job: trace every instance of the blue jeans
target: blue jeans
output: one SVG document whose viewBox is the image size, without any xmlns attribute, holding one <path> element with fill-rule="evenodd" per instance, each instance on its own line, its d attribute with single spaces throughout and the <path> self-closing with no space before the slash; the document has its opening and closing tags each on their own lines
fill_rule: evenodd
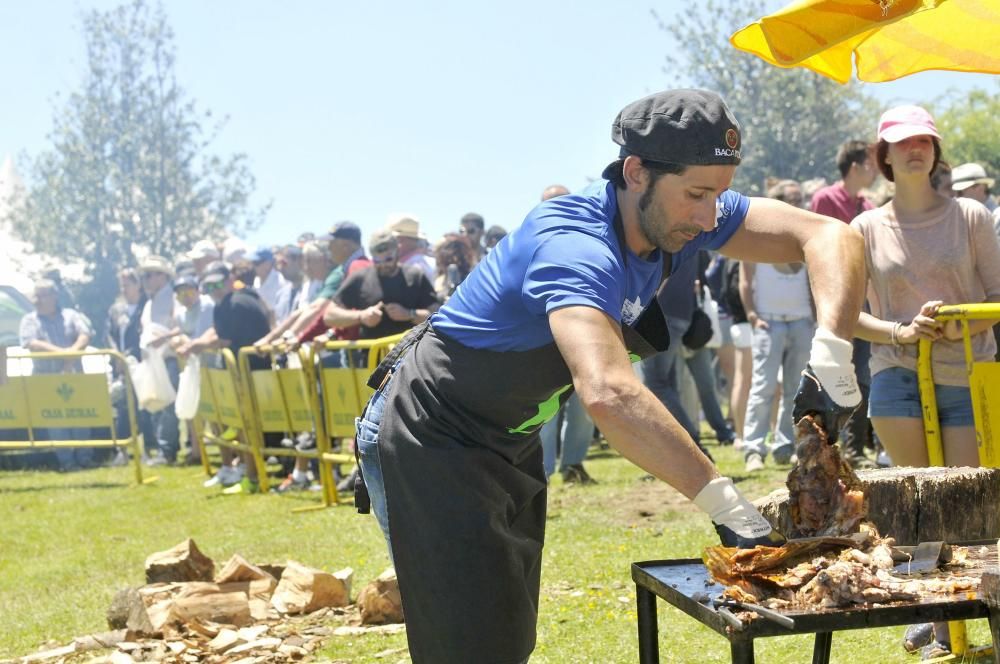
<svg viewBox="0 0 1000 664">
<path fill-rule="evenodd" d="M 734 440 L 735 434 L 725 420 L 718 402 L 716 386 L 716 374 L 712 365 L 712 351 L 706 347 L 702 347 L 685 360 L 694 381 L 697 389 L 702 410 L 708 423 L 712 428 L 718 441 L 725 442 Z"/>
<path fill-rule="evenodd" d="M 794 437 L 791 413 L 800 375 L 807 365 L 815 326 L 811 317 L 788 321 L 766 319 L 769 329 L 754 328 L 751 347 L 753 360 L 752 381 L 747 407 L 744 431 L 744 456 L 754 453 L 766 456 L 765 440 L 770 428 L 770 415 L 777 387 L 779 369 L 783 371 L 782 390 L 782 399 L 779 407 L 777 425 L 770 451 L 787 457 L 791 455 Z"/>
<path fill-rule="evenodd" d="M 543 426 L 540 432 L 541 443 L 543 451 L 543 462 L 546 478 L 555 472 L 557 458 L 561 457 L 559 470 L 564 470 L 568 467 L 582 463 L 585 457 L 592 438 L 593 424 L 575 391 L 558 414 Z M 561 456 L 557 452 L 560 432 L 562 443 Z"/>
<path fill-rule="evenodd" d="M 385 538 L 390 557 L 392 557 L 388 521 L 386 497 L 378 449 L 378 435 L 385 407 L 386 395 L 391 383 L 391 377 L 370 399 L 361 417 L 355 419 L 356 431 L 355 443 L 357 447 L 361 470 L 370 500 L 372 510 Z"/>
<path fill-rule="evenodd" d="M 681 340 L 688 326 L 689 321 L 667 321 L 671 344 L 667 350 L 647 358 L 640 363 L 644 384 L 651 390 L 695 441 L 700 441 L 700 432 L 682 405 L 678 391 L 676 365 L 680 357 Z"/>
</svg>

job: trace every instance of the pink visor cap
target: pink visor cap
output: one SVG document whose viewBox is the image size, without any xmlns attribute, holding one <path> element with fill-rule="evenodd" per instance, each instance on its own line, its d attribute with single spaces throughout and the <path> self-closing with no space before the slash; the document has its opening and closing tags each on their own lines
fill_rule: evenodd
<svg viewBox="0 0 1000 664">
<path fill-rule="evenodd" d="M 879 121 L 877 138 L 892 144 L 917 135 L 929 135 L 940 139 L 941 135 L 937 131 L 932 117 L 924 108 L 912 105 L 906 105 L 893 108 L 883 113 Z"/>
</svg>

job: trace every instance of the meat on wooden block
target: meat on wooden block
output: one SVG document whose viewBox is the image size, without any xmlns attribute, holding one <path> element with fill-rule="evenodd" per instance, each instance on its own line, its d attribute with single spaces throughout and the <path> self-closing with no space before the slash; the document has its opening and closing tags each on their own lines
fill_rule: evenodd
<svg viewBox="0 0 1000 664">
<path fill-rule="evenodd" d="M 152 554 L 145 560 L 146 583 L 162 583 L 196 581 L 212 581 L 214 574 L 214 562 L 200 551 L 193 540 L 189 538 L 170 549 Z"/>
<path fill-rule="evenodd" d="M 350 567 L 331 574 L 320 570 L 309 568 L 294 561 L 288 561 L 285 569 L 271 598 L 272 605 L 282 614 L 310 613 L 324 607 L 339 607 L 349 604 L 350 586 L 354 571 Z"/>
<path fill-rule="evenodd" d="M 389 568 L 372 582 L 362 589 L 357 598 L 357 602 L 361 616 L 363 624 L 375 624 L 398 623 L 403 622 L 403 616 L 399 586 L 394 568 Z"/>
<path fill-rule="evenodd" d="M 868 502 L 868 518 L 881 534 L 890 535 L 901 545 L 915 545 L 922 541 L 960 542 L 1000 538 L 1000 469 L 982 468 L 916 468 L 903 467 L 856 471 Z M 788 503 L 788 491 L 782 488 L 755 502 L 767 520 L 781 533 L 793 532 Z"/>
</svg>

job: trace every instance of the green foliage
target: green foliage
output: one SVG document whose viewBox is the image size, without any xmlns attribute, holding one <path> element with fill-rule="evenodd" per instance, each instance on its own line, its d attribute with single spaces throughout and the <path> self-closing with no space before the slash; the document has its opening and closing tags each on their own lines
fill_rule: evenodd
<svg viewBox="0 0 1000 664">
<path fill-rule="evenodd" d="M 840 177 L 834 159 L 838 146 L 847 140 L 871 137 L 878 115 L 874 104 L 854 83 L 844 86 L 805 69 L 781 69 L 733 47 L 727 40 L 732 33 L 767 13 L 762 1 L 727 2 L 709 1 L 688 3 L 670 24 L 659 19 L 661 28 L 671 36 L 677 48 L 666 59 L 664 70 L 672 87 L 699 87 L 715 91 L 725 99 L 741 124 L 743 131 L 743 158 L 733 186 L 748 194 L 762 194 L 765 178 L 772 177 L 802 180 L 822 176 L 833 182 Z"/>
<path fill-rule="evenodd" d="M 953 167 L 963 163 L 976 162 L 983 166 L 991 178 L 1000 175 L 1000 94 L 980 89 L 973 89 L 964 94 L 953 98 L 943 110 L 935 115 L 935 123 L 943 139 L 944 157 Z M 939 100 L 936 106 L 941 107 L 943 102 Z M 1000 92 L 1000 83 L 995 89 Z"/>
<path fill-rule="evenodd" d="M 220 157 L 206 152 L 223 123 L 207 126 L 212 113 L 200 112 L 178 84 L 174 72 L 174 36 L 161 6 L 149 6 L 145 0 L 134 0 L 107 11 L 90 10 L 82 18 L 87 67 L 81 83 L 54 112 L 50 148 L 30 161 L 27 189 L 9 216 L 13 229 L 40 250 L 67 261 L 84 261 L 92 281 L 81 291 L 92 319 L 100 323 L 114 293 L 114 270 L 134 263 L 136 247 L 171 257 L 201 238 L 222 238 L 227 231 L 238 233 L 258 226 L 268 208 L 251 210 L 248 203 L 256 183 L 243 154 Z"/>
</svg>

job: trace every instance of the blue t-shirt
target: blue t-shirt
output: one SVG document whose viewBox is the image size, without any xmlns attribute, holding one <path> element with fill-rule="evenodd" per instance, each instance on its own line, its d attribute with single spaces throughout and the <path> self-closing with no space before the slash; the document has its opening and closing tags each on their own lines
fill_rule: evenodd
<svg viewBox="0 0 1000 664">
<path fill-rule="evenodd" d="M 547 315 L 555 309 L 576 305 L 598 308 L 617 321 L 632 326 L 652 300 L 662 273 L 662 253 L 656 249 L 645 260 L 625 248 L 627 259 L 624 263 L 613 223 L 618 207 L 613 183 L 600 179 L 580 193 L 558 197 L 535 206 L 520 226 L 505 237 L 470 274 L 443 307 L 431 318 L 434 329 L 470 347 L 498 351 L 524 351 L 547 345 L 553 341 Z M 672 270 L 703 247 L 717 249 L 725 244 L 743 221 L 750 201 L 738 192 L 727 191 L 717 200 L 718 224 L 714 231 L 699 234 L 672 257 Z"/>
</svg>

